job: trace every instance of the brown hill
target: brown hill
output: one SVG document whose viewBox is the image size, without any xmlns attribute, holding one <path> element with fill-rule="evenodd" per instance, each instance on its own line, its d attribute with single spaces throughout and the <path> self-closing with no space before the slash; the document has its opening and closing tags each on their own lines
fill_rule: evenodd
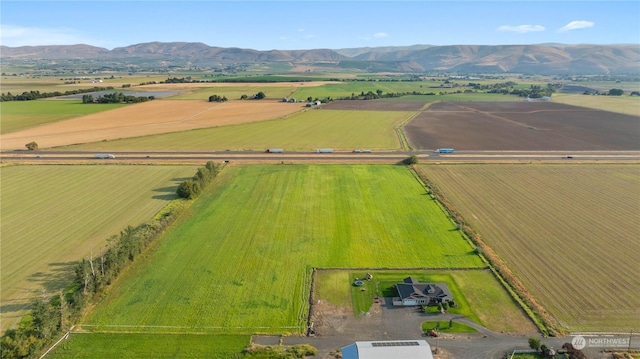
<svg viewBox="0 0 640 359">
<path fill-rule="evenodd" d="M 160 66 L 164 63 L 189 63 L 193 65 L 214 67 L 228 64 L 278 62 L 306 63 L 323 62 L 362 70 L 381 69 L 385 71 L 419 72 L 432 71 L 452 71 L 468 73 L 526 73 L 547 74 L 572 73 L 595 74 L 640 74 L 640 45 L 568 45 L 556 44 L 534 45 L 466 45 L 434 46 L 426 45 L 332 50 L 328 49 L 298 50 L 279 50 L 261 51 L 250 49 L 213 47 L 203 43 L 183 42 L 151 42 L 116 48 L 112 50 L 86 45 L 0 47 L 1 59 L 45 59 L 49 60 L 64 59 L 102 59 L 116 62 L 120 59 L 139 59 Z"/>
</svg>

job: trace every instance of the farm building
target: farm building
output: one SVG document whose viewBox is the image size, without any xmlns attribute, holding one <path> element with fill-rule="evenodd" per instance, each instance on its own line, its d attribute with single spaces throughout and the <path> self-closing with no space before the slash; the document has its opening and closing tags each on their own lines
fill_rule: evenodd
<svg viewBox="0 0 640 359">
<path fill-rule="evenodd" d="M 393 300 L 393 305 L 402 305 L 406 306 L 435 304 L 453 301 L 453 297 L 446 283 L 420 283 L 415 278 L 409 277 L 404 279 L 403 283 L 396 284 L 396 287 L 399 297 Z"/>
<path fill-rule="evenodd" d="M 395 340 L 391 341 L 361 341 L 342 348 L 342 359 L 379 359 L 383 358 L 424 359 L 433 359 L 430 345 L 424 340 Z"/>
</svg>

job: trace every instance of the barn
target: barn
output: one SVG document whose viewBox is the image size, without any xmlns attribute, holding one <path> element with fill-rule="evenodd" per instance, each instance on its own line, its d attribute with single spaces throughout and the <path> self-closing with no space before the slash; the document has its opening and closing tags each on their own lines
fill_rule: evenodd
<svg viewBox="0 0 640 359">
<path fill-rule="evenodd" d="M 342 348 L 342 359 L 375 359 L 392 358 L 415 359 L 433 359 L 433 357 L 430 345 L 424 340 L 393 340 L 389 341 L 358 341 L 353 344 Z"/>
</svg>

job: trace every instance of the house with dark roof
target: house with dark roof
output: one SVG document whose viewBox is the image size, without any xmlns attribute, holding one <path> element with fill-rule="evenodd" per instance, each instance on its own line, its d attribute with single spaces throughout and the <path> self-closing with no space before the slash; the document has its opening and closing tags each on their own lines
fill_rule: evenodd
<svg viewBox="0 0 640 359">
<path fill-rule="evenodd" d="M 399 298 L 394 298 L 393 303 L 395 305 L 414 306 L 412 305 L 434 305 L 440 303 L 449 302 L 453 301 L 453 296 L 449 290 L 446 283 L 421 283 L 413 277 L 407 277 L 400 283 L 396 284 L 396 288 L 399 295 Z"/>
</svg>

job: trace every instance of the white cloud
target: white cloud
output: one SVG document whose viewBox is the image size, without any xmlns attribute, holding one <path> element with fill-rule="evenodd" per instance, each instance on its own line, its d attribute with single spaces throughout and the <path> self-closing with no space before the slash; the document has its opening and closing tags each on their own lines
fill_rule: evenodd
<svg viewBox="0 0 640 359">
<path fill-rule="evenodd" d="M 87 44 L 98 46 L 96 43 L 100 42 L 83 36 L 73 29 L 65 28 L 50 28 L 24 27 L 4 24 L 0 26 L 0 44 L 11 47 L 26 46 L 53 45 L 64 45 Z"/>
<path fill-rule="evenodd" d="M 373 35 L 374 38 L 385 38 L 390 37 L 389 34 L 382 32 L 378 32 Z"/>
<path fill-rule="evenodd" d="M 504 25 L 497 28 L 498 31 L 506 31 L 519 33 L 523 33 L 536 32 L 545 31 L 545 27 L 540 25 L 518 25 L 516 26 Z"/>
<path fill-rule="evenodd" d="M 595 23 L 588 21 L 582 20 L 578 20 L 580 21 L 572 21 L 570 22 L 566 25 L 558 30 L 558 32 L 564 32 L 574 30 L 583 29 L 592 27 L 596 24 Z"/>
</svg>

